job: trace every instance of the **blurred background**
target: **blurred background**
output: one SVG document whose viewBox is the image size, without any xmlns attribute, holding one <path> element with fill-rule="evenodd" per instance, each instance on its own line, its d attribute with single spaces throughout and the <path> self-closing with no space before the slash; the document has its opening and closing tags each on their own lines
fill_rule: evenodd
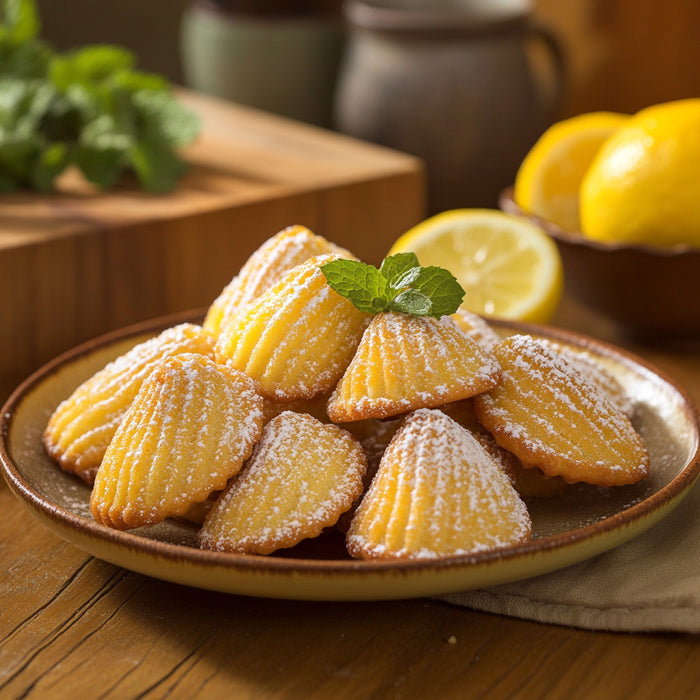
<svg viewBox="0 0 700 700">
<path fill-rule="evenodd" d="M 66 179 L 67 189 L 56 198 L 23 192 L 4 197 L 0 205 L 0 273 L 5 357 L 0 357 L 0 395 L 41 363 L 83 340 L 142 319 L 210 303 L 250 251 L 285 224 L 303 223 L 349 247 L 355 235 L 378 253 L 427 214 L 451 208 L 498 206 L 498 194 L 513 183 L 519 163 L 538 137 L 555 120 L 599 109 L 630 113 L 652 104 L 700 95 L 700 2 L 696 0 L 237 0 L 38 0 L 43 36 L 58 52 L 90 44 L 114 43 L 133 50 L 142 70 L 157 72 L 194 91 L 261 108 L 420 156 L 421 162 L 291 123 L 190 94 L 208 129 L 186 186 L 161 199 L 126 187 L 87 198 L 79 178 Z M 299 171 L 308 166 L 309 182 L 299 188 Z M 327 173 L 337 165 L 338 180 Z"/>
<path fill-rule="evenodd" d="M 177 84 L 328 128 L 421 157 L 427 163 L 429 211 L 469 206 L 496 206 L 499 191 L 512 182 L 519 163 L 539 135 L 553 121 L 583 112 L 605 110 L 632 113 L 648 105 L 700 94 L 700 42 L 700 4 L 695 0 L 566 0 L 350 0 L 103 0 L 39 0 L 45 36 L 58 50 L 102 41 L 127 46 L 137 54 L 141 68 L 164 74 Z M 466 19 L 437 21 L 437 8 L 459 10 Z"/>
<path fill-rule="evenodd" d="M 562 41 L 567 55 L 568 82 L 562 111 L 564 116 L 596 109 L 607 109 L 631 112 L 649 104 L 700 93 L 700 43 L 697 38 L 700 30 L 700 4 L 695 0 L 674 0 L 670 2 L 650 0 L 533 0 L 530 4 L 534 16 L 552 28 Z M 115 42 L 129 47 L 137 52 L 143 68 L 163 73 L 178 83 L 184 83 L 184 73 L 180 48 L 180 31 L 183 12 L 193 4 L 190 0 L 47 0 L 39 0 L 45 36 L 59 49 L 88 43 Z"/>
</svg>

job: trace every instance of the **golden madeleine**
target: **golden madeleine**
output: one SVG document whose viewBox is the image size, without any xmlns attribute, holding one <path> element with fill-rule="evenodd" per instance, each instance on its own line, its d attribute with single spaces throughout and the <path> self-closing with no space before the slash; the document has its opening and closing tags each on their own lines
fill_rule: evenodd
<svg viewBox="0 0 700 700">
<path fill-rule="evenodd" d="M 155 337 L 137 345 L 126 353 L 110 363 L 82 384 L 64 401 L 59 405 L 50 418 L 43 439 L 46 451 L 65 471 L 76 474 L 88 484 L 92 483 L 105 452 L 122 418 L 145 380 L 158 362 L 164 358 L 182 353 L 198 353 L 214 358 L 214 339 L 198 325 L 186 323 L 167 329 Z"/>
<path fill-rule="evenodd" d="M 97 472 L 90 500 L 91 511 L 96 521 L 115 529 L 128 529 L 156 523 L 172 516 L 185 516 L 197 504 L 205 502 L 212 492 L 223 489 L 249 456 L 262 431 L 262 400 L 251 379 L 242 373 L 219 365 L 203 355 L 186 353 L 163 359 L 146 379 L 120 424 Z"/>
<path fill-rule="evenodd" d="M 511 545 L 527 540 L 531 535 L 532 526 L 527 508 L 498 464 L 471 433 L 440 411 L 432 409 L 420 409 L 407 416 L 384 453 L 377 472 L 355 513 L 346 538 L 348 550 L 353 557 L 367 559 L 428 559 L 474 553 Z"/>
<path fill-rule="evenodd" d="M 385 312 L 374 316 L 363 335 L 356 352 L 330 398 L 327 409 L 329 417 L 336 423 L 395 416 L 418 408 L 433 407 L 467 398 L 493 387 L 498 381 L 500 370 L 494 358 L 446 318 L 417 317 L 402 313 Z"/>
<path fill-rule="evenodd" d="M 517 334 L 504 340 L 493 349 L 502 369 L 502 379 L 496 387 L 474 398 L 474 408 L 479 421 L 495 438 L 500 445 L 517 456 L 525 467 L 537 467 L 548 476 L 559 476 L 568 483 L 585 482 L 602 486 L 616 486 L 634 483 L 648 476 L 650 459 L 646 446 L 628 418 L 606 396 L 596 384 L 547 344 L 525 334 Z"/>
<path fill-rule="evenodd" d="M 338 294 L 327 283 L 320 266 L 338 256 L 328 255 L 311 259 L 292 269 L 275 285 L 251 303 L 222 329 L 216 345 L 216 356 L 218 361 L 246 373 L 255 380 L 263 397 L 274 402 L 310 399 L 332 389 L 350 361 L 364 329 L 367 317 L 348 300 Z"/>
<path fill-rule="evenodd" d="M 198 535 L 199 546 L 206 549 L 253 554 L 269 554 L 279 549 L 292 547 L 305 539 L 318 536 L 323 529 L 334 525 L 362 492 L 366 461 L 361 446 L 348 432 L 334 425 L 326 425 L 308 415 L 287 411 L 275 417 L 265 426 L 261 440 L 247 464 L 212 506 Z"/>
<path fill-rule="evenodd" d="M 450 317 L 459 328 L 473 339 L 482 347 L 489 351 L 501 339 L 498 334 L 485 318 L 461 307 L 454 313 Z"/>
<path fill-rule="evenodd" d="M 585 350 L 562 344 L 550 339 L 542 338 L 538 340 L 547 345 L 560 354 L 598 387 L 615 406 L 623 413 L 629 417 L 633 417 L 635 406 L 633 401 L 622 384 L 600 361 Z"/>
<path fill-rule="evenodd" d="M 258 297 L 277 282 L 291 269 L 313 257 L 328 254 L 338 254 L 352 259 L 352 254 L 300 225 L 292 225 L 284 229 L 261 245 L 244 264 L 237 275 L 227 284 L 208 310 L 204 322 L 204 328 L 213 334 L 218 336 L 222 325 L 242 310 L 249 302 Z"/>
</svg>

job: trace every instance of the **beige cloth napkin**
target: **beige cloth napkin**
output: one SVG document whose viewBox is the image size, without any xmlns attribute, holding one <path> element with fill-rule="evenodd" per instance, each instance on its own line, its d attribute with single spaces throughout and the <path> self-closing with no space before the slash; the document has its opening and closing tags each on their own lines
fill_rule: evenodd
<svg viewBox="0 0 700 700">
<path fill-rule="evenodd" d="M 481 590 L 440 596 L 441 600 L 479 610 L 541 622 L 598 630 L 637 632 L 672 632 L 700 633 L 700 483 L 698 483 L 670 515 L 648 531 L 627 543 L 599 556 L 552 573 L 517 582 Z"/>
</svg>

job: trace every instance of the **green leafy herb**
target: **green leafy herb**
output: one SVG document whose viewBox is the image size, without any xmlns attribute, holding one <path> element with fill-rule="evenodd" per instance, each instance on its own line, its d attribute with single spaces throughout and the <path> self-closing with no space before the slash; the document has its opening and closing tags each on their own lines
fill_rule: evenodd
<svg viewBox="0 0 700 700">
<path fill-rule="evenodd" d="M 90 182 L 103 189 L 114 187 L 125 173 L 134 173 L 144 190 L 166 192 L 172 189 L 186 168 L 176 151 L 191 143 L 199 133 L 199 120 L 177 101 L 167 80 L 161 76 L 136 70 L 135 56 L 124 48 L 108 45 L 89 46 L 59 55 L 39 38 L 40 22 L 35 0 L 0 0 L 0 191 L 28 188 L 44 191 L 52 189 L 56 179 L 67 166 L 76 165 Z"/>
<path fill-rule="evenodd" d="M 454 313 L 462 302 L 465 292 L 451 272 L 439 267 L 421 267 L 414 253 L 400 253 L 385 259 L 379 269 L 362 262 L 338 258 L 320 267 L 329 285 L 337 292 L 351 301 L 361 311 L 373 314 L 389 311 L 400 312 L 418 316 L 431 316 L 437 318 Z"/>
</svg>

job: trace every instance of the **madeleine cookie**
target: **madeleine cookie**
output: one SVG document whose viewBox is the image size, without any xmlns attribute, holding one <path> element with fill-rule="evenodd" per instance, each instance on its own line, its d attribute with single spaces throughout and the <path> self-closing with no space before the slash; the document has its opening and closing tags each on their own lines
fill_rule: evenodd
<svg viewBox="0 0 700 700">
<path fill-rule="evenodd" d="M 600 389 L 561 355 L 546 344 L 526 335 L 520 334 L 505 339 L 493 349 L 503 371 L 501 382 L 493 389 L 474 398 L 474 407 L 478 418 L 500 445 L 517 456 L 525 467 L 537 467 L 548 476 L 560 476 L 568 483 L 585 482 L 602 486 L 614 486 L 634 483 L 649 475 L 649 455 L 645 445 L 627 417 L 610 402 Z"/>
<path fill-rule="evenodd" d="M 96 476 L 90 502 L 91 511 L 96 521 L 115 529 L 127 529 L 157 523 L 171 516 L 185 516 L 195 504 L 205 502 L 212 492 L 222 489 L 250 455 L 262 431 L 262 401 L 251 379 L 242 373 L 218 365 L 204 355 L 183 354 L 161 360 L 145 381 L 124 417 L 109 446 Z"/>
<path fill-rule="evenodd" d="M 482 347 L 487 350 L 491 350 L 493 346 L 502 339 L 486 320 L 481 316 L 460 307 L 455 313 L 450 316 L 450 317 L 460 329 L 472 338 Z"/>
<path fill-rule="evenodd" d="M 549 339 L 542 338 L 538 340 L 547 345 L 560 354 L 598 387 L 617 408 L 628 417 L 632 418 L 635 406 L 633 401 L 619 380 L 598 361 L 591 356 L 587 351 L 574 348 Z"/>
<path fill-rule="evenodd" d="M 527 508 L 498 464 L 470 433 L 439 410 L 421 409 L 409 414 L 384 453 L 378 471 L 355 513 L 346 538 L 348 551 L 353 557 L 368 559 L 415 559 L 454 556 L 490 550 L 524 541 L 530 537 L 532 528 Z"/>
<path fill-rule="evenodd" d="M 364 333 L 354 356 L 330 398 L 327 409 L 329 417 L 335 422 L 346 422 L 395 416 L 418 408 L 433 407 L 467 398 L 493 387 L 498 381 L 500 370 L 495 359 L 447 319 L 411 316 L 407 314 L 386 312 L 374 316 Z"/>
<path fill-rule="evenodd" d="M 222 325 L 242 310 L 249 302 L 258 297 L 282 278 L 289 270 L 313 257 L 328 254 L 337 254 L 352 259 L 352 254 L 310 231 L 304 226 L 294 225 L 286 228 L 265 242 L 255 251 L 208 309 L 204 322 L 204 328 L 213 334 L 218 336 Z"/>
<path fill-rule="evenodd" d="M 265 426 L 260 442 L 246 466 L 229 485 L 210 510 L 198 535 L 199 546 L 206 549 L 253 554 L 269 554 L 279 549 L 291 547 L 306 539 L 318 536 L 324 528 L 334 525 L 342 513 L 348 510 L 361 492 L 366 463 L 362 448 L 350 434 L 337 426 L 325 425 L 308 415 L 284 411 Z"/>
<path fill-rule="evenodd" d="M 49 420 L 43 439 L 46 451 L 65 471 L 76 474 L 88 484 L 92 483 L 105 452 L 121 420 L 143 383 L 157 363 L 163 358 L 183 353 L 199 353 L 214 358 L 214 339 L 199 326 L 186 323 L 167 329 L 154 338 L 139 344 L 106 366 L 77 388 L 70 397 L 59 405 Z"/>
<path fill-rule="evenodd" d="M 216 344 L 217 361 L 246 373 L 255 380 L 263 397 L 274 402 L 309 399 L 332 389 L 350 361 L 366 324 L 366 315 L 332 289 L 319 266 L 338 257 L 330 255 L 313 258 L 291 270 L 279 282 L 250 304 L 223 328 Z"/>
</svg>

